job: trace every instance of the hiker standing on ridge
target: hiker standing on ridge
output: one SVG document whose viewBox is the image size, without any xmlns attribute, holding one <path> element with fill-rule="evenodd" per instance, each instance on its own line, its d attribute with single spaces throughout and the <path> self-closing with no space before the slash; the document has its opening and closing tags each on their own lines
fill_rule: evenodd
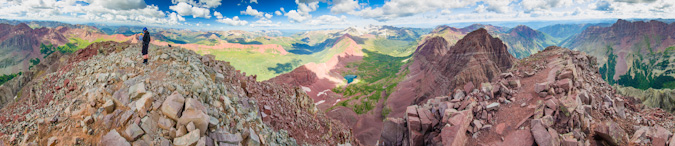
<svg viewBox="0 0 675 146">
<path fill-rule="evenodd" d="M 149 33 L 146 27 L 144 27 L 143 30 L 143 37 L 142 41 L 143 41 L 142 51 L 143 59 L 144 59 L 143 63 L 147 65 L 148 58 L 148 46 L 151 40 Z"/>
</svg>

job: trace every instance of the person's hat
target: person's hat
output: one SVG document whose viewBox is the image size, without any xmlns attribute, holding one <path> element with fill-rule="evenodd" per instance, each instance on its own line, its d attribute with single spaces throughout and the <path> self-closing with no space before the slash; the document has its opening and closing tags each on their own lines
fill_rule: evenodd
<svg viewBox="0 0 675 146">
<path fill-rule="evenodd" d="M 147 31 L 147 27 L 145 27 L 144 26 L 143 31 Z"/>
</svg>

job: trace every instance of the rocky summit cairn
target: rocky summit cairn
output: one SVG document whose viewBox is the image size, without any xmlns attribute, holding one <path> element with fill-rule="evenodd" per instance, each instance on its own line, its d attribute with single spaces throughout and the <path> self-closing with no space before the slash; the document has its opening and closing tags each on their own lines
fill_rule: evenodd
<svg viewBox="0 0 675 146">
<path fill-rule="evenodd" d="M 379 145 L 443 145 L 447 146 L 476 145 L 538 145 L 542 146 L 597 145 L 675 145 L 672 134 L 675 129 L 675 123 L 672 115 L 660 109 L 648 108 L 641 104 L 634 98 L 620 95 L 599 76 L 596 58 L 580 52 L 558 47 L 549 47 L 544 50 L 520 61 L 511 68 L 502 73 L 492 82 L 481 83 L 479 87 L 464 86 L 465 90 L 455 90 L 447 96 L 440 96 L 427 100 L 425 104 L 408 106 L 402 118 L 388 118 L 385 122 Z"/>
<path fill-rule="evenodd" d="M 93 44 L 72 54 L 51 56 L 47 63 L 42 63 L 25 74 L 31 77 L 17 77 L 22 79 L 16 100 L 8 103 L 0 111 L 0 139 L 0 145 L 190 145 L 335 145 L 353 142 L 349 130 L 340 124 L 328 119 L 313 107 L 312 100 L 299 89 L 254 81 L 255 77 L 246 76 L 235 69 L 226 62 L 218 61 L 211 55 L 201 56 L 190 50 L 155 46 L 150 47 L 150 63 L 146 65 L 140 64 L 138 58 L 140 46 L 126 43 L 102 42 Z M 298 133 L 303 128 L 315 129 L 314 133 Z M 277 120 L 283 116 L 294 118 L 283 121 Z M 270 106 L 272 102 L 281 106 Z M 316 121 L 313 117 L 324 118 Z M 18 88 L 3 88 L 9 90 Z"/>
</svg>

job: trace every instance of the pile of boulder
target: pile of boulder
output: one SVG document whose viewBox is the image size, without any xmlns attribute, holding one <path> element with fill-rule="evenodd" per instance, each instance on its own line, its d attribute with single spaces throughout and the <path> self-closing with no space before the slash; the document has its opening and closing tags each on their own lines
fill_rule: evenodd
<svg viewBox="0 0 675 146">
<path fill-rule="evenodd" d="M 248 76 L 236 70 L 226 62 L 218 61 L 211 55 L 201 56 L 187 49 L 153 46 L 150 50 L 150 64 L 144 66 L 139 59 L 140 45 L 130 45 L 126 43 L 102 42 L 56 60 L 60 67 L 51 71 L 34 71 L 40 73 L 27 84 L 14 101 L 7 104 L 0 112 L 13 116 L 0 117 L 0 144 L 17 145 L 290 145 L 309 144 L 332 145 L 352 142 L 347 129 L 338 129 L 328 130 L 324 135 L 339 135 L 341 139 L 335 140 L 329 136 L 302 138 L 304 142 L 299 142 L 288 131 L 297 131 L 298 127 L 271 127 L 270 120 L 262 121 L 274 114 L 269 106 L 259 106 L 264 98 L 253 97 L 248 95 L 259 94 L 272 95 L 259 91 L 254 92 L 246 89 L 258 88 L 269 89 L 272 85 L 258 87 L 254 77 Z M 312 101 L 305 94 L 291 100 L 285 100 L 282 104 L 295 106 L 284 107 L 274 106 L 275 111 L 293 112 L 296 117 L 311 117 L 310 113 L 323 114 L 304 103 Z M 298 123 L 304 123 L 327 129 L 331 124 L 321 121 L 299 118 Z M 275 93 L 273 98 L 289 98 L 290 93 Z M 296 89 L 290 88 L 283 91 Z"/>
<path fill-rule="evenodd" d="M 599 74 L 595 58 L 580 52 L 558 47 L 550 47 L 545 50 L 523 60 L 497 78 L 491 83 L 482 83 L 477 89 L 470 83 L 455 91 L 452 95 L 433 98 L 422 105 L 409 106 L 403 118 L 386 118 L 379 145 L 534 145 L 616 145 L 675 145 L 675 138 L 672 133 L 675 129 L 675 123 L 661 121 L 673 121 L 673 116 L 662 110 L 645 107 L 633 98 L 620 95 L 608 84 L 603 81 Z M 517 116 L 524 118 L 503 122 Z"/>
<path fill-rule="evenodd" d="M 380 145 L 465 145 L 471 137 L 476 138 L 481 131 L 493 128 L 497 110 L 499 110 L 502 105 L 511 104 L 517 89 L 522 87 L 519 80 L 502 80 L 501 82 L 489 83 L 483 83 L 477 90 L 471 82 L 464 86 L 464 90 L 460 89 L 456 89 L 452 96 L 442 96 L 433 98 L 423 105 L 418 105 L 408 106 L 404 118 L 389 118 L 385 121 L 382 135 Z M 500 75 L 504 78 L 512 78 L 514 75 L 509 73 Z"/>
</svg>

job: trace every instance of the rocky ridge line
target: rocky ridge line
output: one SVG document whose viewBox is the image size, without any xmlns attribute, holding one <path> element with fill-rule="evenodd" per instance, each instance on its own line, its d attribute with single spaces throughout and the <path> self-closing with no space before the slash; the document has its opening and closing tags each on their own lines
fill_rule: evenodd
<svg viewBox="0 0 675 146">
<path fill-rule="evenodd" d="M 39 67 L 24 75 L 31 75 L 29 82 L 22 87 L 15 101 L 10 101 L 0 112 L 9 114 L 0 115 L 0 124 L 7 125 L 0 128 L 0 144 L 19 145 L 156 145 L 294 145 L 302 144 L 323 145 L 333 145 L 352 142 L 349 132 L 344 126 L 331 120 L 307 120 L 313 117 L 321 117 L 326 116 L 314 108 L 311 99 L 301 90 L 265 83 L 255 82 L 255 76 L 246 76 L 235 69 L 226 62 L 214 60 L 212 55 L 201 56 L 187 49 L 152 46 L 150 64 L 146 66 L 139 63 L 140 44 L 103 42 L 94 44 L 73 54 L 63 56 Z M 294 118 L 294 120 L 279 120 L 279 118 Z M 317 130 L 311 131 L 301 128 L 312 128 Z M 48 71 L 49 66 L 55 67 Z M 291 127 L 297 125 L 305 127 Z M 303 133 L 297 131 L 309 131 Z"/>
<path fill-rule="evenodd" d="M 595 58 L 579 52 L 557 47 L 549 47 L 543 51 L 522 60 L 492 82 L 483 83 L 477 88 L 470 87 L 456 90 L 449 96 L 441 96 L 428 100 L 425 104 L 408 106 L 404 118 L 388 118 L 385 122 L 379 145 L 535 145 L 606 145 L 658 145 L 675 144 L 675 137 L 671 136 L 675 128 L 675 123 L 662 121 L 673 121 L 673 116 L 660 109 L 647 108 L 631 97 L 625 97 L 617 94 L 613 88 L 603 81 L 598 73 L 597 62 Z"/>
</svg>

